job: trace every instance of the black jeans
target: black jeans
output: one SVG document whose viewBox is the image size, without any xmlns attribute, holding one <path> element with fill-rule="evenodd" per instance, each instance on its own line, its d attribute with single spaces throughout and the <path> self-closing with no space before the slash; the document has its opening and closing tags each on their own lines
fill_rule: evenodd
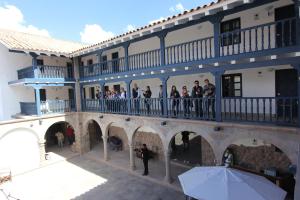
<svg viewBox="0 0 300 200">
<path fill-rule="evenodd" d="M 144 169 L 144 174 L 147 175 L 148 175 L 149 171 L 148 173 L 148 159 L 143 159 Z"/>
</svg>

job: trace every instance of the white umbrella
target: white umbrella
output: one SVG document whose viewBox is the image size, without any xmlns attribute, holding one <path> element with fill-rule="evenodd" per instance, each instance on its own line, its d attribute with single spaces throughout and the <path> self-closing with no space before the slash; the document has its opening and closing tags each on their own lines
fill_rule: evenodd
<svg viewBox="0 0 300 200">
<path fill-rule="evenodd" d="M 196 167 L 178 176 L 184 192 L 186 195 L 200 200 L 282 200 L 286 197 L 286 192 L 265 178 L 260 176 L 245 172 L 229 168 L 223 167 Z"/>
</svg>

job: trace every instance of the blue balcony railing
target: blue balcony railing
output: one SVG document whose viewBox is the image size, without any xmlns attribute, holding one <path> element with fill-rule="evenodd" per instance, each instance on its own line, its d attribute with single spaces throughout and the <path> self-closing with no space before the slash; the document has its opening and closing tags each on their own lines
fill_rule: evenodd
<svg viewBox="0 0 300 200">
<path fill-rule="evenodd" d="M 42 114 L 61 113 L 70 112 L 74 110 L 75 108 L 75 104 L 73 100 L 47 100 L 45 101 L 41 101 L 40 107 L 41 113 Z M 21 114 L 26 115 L 37 115 L 37 107 L 35 102 L 20 102 Z"/>
<path fill-rule="evenodd" d="M 162 98 L 152 98 L 148 99 L 142 98 L 137 99 L 130 99 L 130 105 L 127 99 L 87 99 L 83 100 L 83 110 L 85 111 L 121 114 L 130 115 L 153 116 L 158 117 L 167 117 L 183 119 L 206 120 L 214 120 L 217 114 L 215 111 L 215 104 L 216 102 L 214 98 L 179 98 L 177 99 L 167 98 L 167 109 L 164 109 L 164 103 Z M 255 122 L 256 123 L 272 123 L 280 125 L 297 126 L 298 120 L 298 113 L 299 99 L 296 97 L 243 97 L 241 98 L 222 98 L 221 102 L 222 106 L 221 114 L 223 122 L 224 121 Z"/>
<path fill-rule="evenodd" d="M 224 56 L 241 54 L 261 51 L 285 47 L 292 46 L 296 44 L 296 18 L 288 19 L 260 25 L 224 33 L 220 35 L 220 56 Z"/>
<path fill-rule="evenodd" d="M 73 76 L 73 72 L 71 67 L 55 66 L 38 65 L 34 70 L 32 66 L 22 69 L 18 70 L 18 79 L 31 78 L 72 78 Z"/>
<path fill-rule="evenodd" d="M 108 74 L 112 74 L 126 71 L 125 64 L 125 59 L 123 58 L 117 58 L 119 59 L 114 59 L 112 60 L 99 63 L 87 66 L 82 66 L 81 68 L 82 72 L 80 73 L 84 73 L 81 75 L 85 77 L 90 77 Z"/>
<path fill-rule="evenodd" d="M 181 64 L 208 59 L 215 58 L 217 56 L 222 57 L 236 55 L 240 55 L 249 53 L 258 52 L 288 47 L 296 45 L 296 33 L 297 25 L 296 27 L 297 18 L 292 18 L 283 20 L 259 25 L 219 34 L 217 40 L 219 44 L 218 51 L 215 48 L 215 38 L 212 36 L 187 42 L 165 47 L 164 52 L 164 60 L 162 60 L 162 54 L 160 49 L 157 49 L 136 54 L 127 57 L 95 64 L 90 66 L 81 67 L 82 72 L 81 77 L 88 77 L 111 74 L 115 74 L 121 72 L 153 68 L 162 66 L 162 62 L 165 66 L 177 64 Z"/>
<path fill-rule="evenodd" d="M 215 110 L 215 104 L 216 102 L 214 98 L 181 98 L 175 99 L 167 98 L 167 109 L 164 109 L 164 101 L 160 98 L 140 98 L 138 99 L 130 99 L 130 103 L 128 105 L 128 100 L 124 99 L 99 99 L 101 100 L 87 99 L 83 100 L 83 110 L 87 111 L 108 113 L 123 114 L 175 118 L 201 120 L 214 120 L 217 114 Z M 221 114 L 223 122 L 224 121 L 255 122 L 256 123 L 272 123 L 280 125 L 297 126 L 298 120 L 298 113 L 299 99 L 295 97 L 243 97 L 241 98 L 222 98 L 221 102 L 222 106 Z"/>
</svg>

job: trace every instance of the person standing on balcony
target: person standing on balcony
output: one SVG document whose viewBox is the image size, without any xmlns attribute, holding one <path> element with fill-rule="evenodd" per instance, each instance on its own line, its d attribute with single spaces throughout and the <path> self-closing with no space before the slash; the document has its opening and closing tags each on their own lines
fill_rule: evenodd
<svg viewBox="0 0 300 200">
<path fill-rule="evenodd" d="M 140 101 L 141 93 L 137 85 L 137 83 L 134 83 L 134 86 L 132 90 L 132 94 L 134 103 L 135 111 L 136 113 L 134 114 L 139 114 L 140 112 Z"/>
<path fill-rule="evenodd" d="M 172 109 L 174 116 L 177 116 L 179 111 L 179 103 L 180 99 L 179 101 L 180 96 L 179 92 L 177 90 L 175 85 L 173 85 L 171 89 L 171 92 L 170 97 L 172 100 Z"/>
<path fill-rule="evenodd" d="M 58 143 L 58 147 L 61 148 L 63 148 L 64 137 L 63 133 L 59 132 L 58 131 L 55 135 L 57 139 Z"/>
<path fill-rule="evenodd" d="M 161 112 L 162 117 L 164 115 L 164 111 L 163 98 L 163 85 L 160 85 L 159 93 L 159 97 Z"/>
<path fill-rule="evenodd" d="M 211 106 L 212 117 L 215 118 L 215 87 L 214 85 L 210 83 L 208 79 L 205 79 L 204 82 L 205 84 L 203 90 L 205 99 L 205 103 L 206 115 L 208 119 L 209 117 L 209 112 Z"/>
<path fill-rule="evenodd" d="M 143 176 L 147 176 L 149 172 L 148 169 L 149 152 L 149 150 L 147 148 L 146 144 L 143 144 L 142 151 L 141 149 L 142 153 L 141 151 L 142 155 L 142 158 L 144 166 L 144 171 Z"/>
<path fill-rule="evenodd" d="M 127 95 L 126 97 L 126 92 L 123 86 L 122 88 L 121 86 L 120 91 L 120 98 L 119 96 L 120 100 L 120 103 L 122 111 L 125 112 L 127 111 L 127 106 L 126 99 Z"/>
<path fill-rule="evenodd" d="M 184 117 L 188 118 L 190 114 L 190 105 L 191 107 L 190 97 L 188 93 L 187 88 L 188 87 L 184 86 L 182 88 L 182 94 L 181 96 L 183 100 L 183 101 Z"/>
<path fill-rule="evenodd" d="M 146 86 L 146 91 L 144 91 L 143 95 L 145 98 L 145 104 L 148 116 L 150 113 L 150 109 L 151 99 L 150 99 L 152 95 L 152 93 L 150 87 L 151 86 Z"/>
<path fill-rule="evenodd" d="M 75 136 L 73 128 L 69 125 L 68 124 L 66 131 L 66 133 L 69 145 L 72 145 L 75 140 Z"/>
<path fill-rule="evenodd" d="M 203 88 L 199 85 L 199 81 L 197 80 L 195 80 L 194 83 L 195 85 L 192 90 L 192 97 L 194 102 L 196 115 L 197 118 L 200 117 L 204 116 L 203 115 L 202 101 L 203 95 Z"/>
</svg>

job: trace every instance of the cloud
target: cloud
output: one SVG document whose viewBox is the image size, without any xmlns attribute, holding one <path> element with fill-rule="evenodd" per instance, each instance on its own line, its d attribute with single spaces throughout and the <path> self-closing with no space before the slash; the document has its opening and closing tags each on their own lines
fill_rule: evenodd
<svg viewBox="0 0 300 200">
<path fill-rule="evenodd" d="M 169 11 L 172 12 L 183 12 L 185 9 L 181 3 L 180 3 L 176 4 L 176 5 L 169 8 Z"/>
<path fill-rule="evenodd" d="M 0 8 L 0 28 L 6 29 L 23 32 L 33 34 L 45 36 L 50 37 L 50 36 L 49 32 L 45 29 L 41 29 L 32 25 L 28 25 L 25 21 L 24 16 L 20 9 L 13 5 L 5 5 L 1 7 Z"/>
<path fill-rule="evenodd" d="M 127 32 L 135 30 L 136 28 L 134 25 L 130 24 L 128 26 L 127 24 L 126 30 L 125 28 L 124 32 Z"/>
<path fill-rule="evenodd" d="M 80 32 L 81 40 L 81 42 L 89 44 L 93 44 L 101 42 L 113 37 L 114 37 L 115 34 L 109 31 L 105 31 L 100 25 L 96 24 L 86 24 L 84 29 L 83 32 Z"/>
</svg>

